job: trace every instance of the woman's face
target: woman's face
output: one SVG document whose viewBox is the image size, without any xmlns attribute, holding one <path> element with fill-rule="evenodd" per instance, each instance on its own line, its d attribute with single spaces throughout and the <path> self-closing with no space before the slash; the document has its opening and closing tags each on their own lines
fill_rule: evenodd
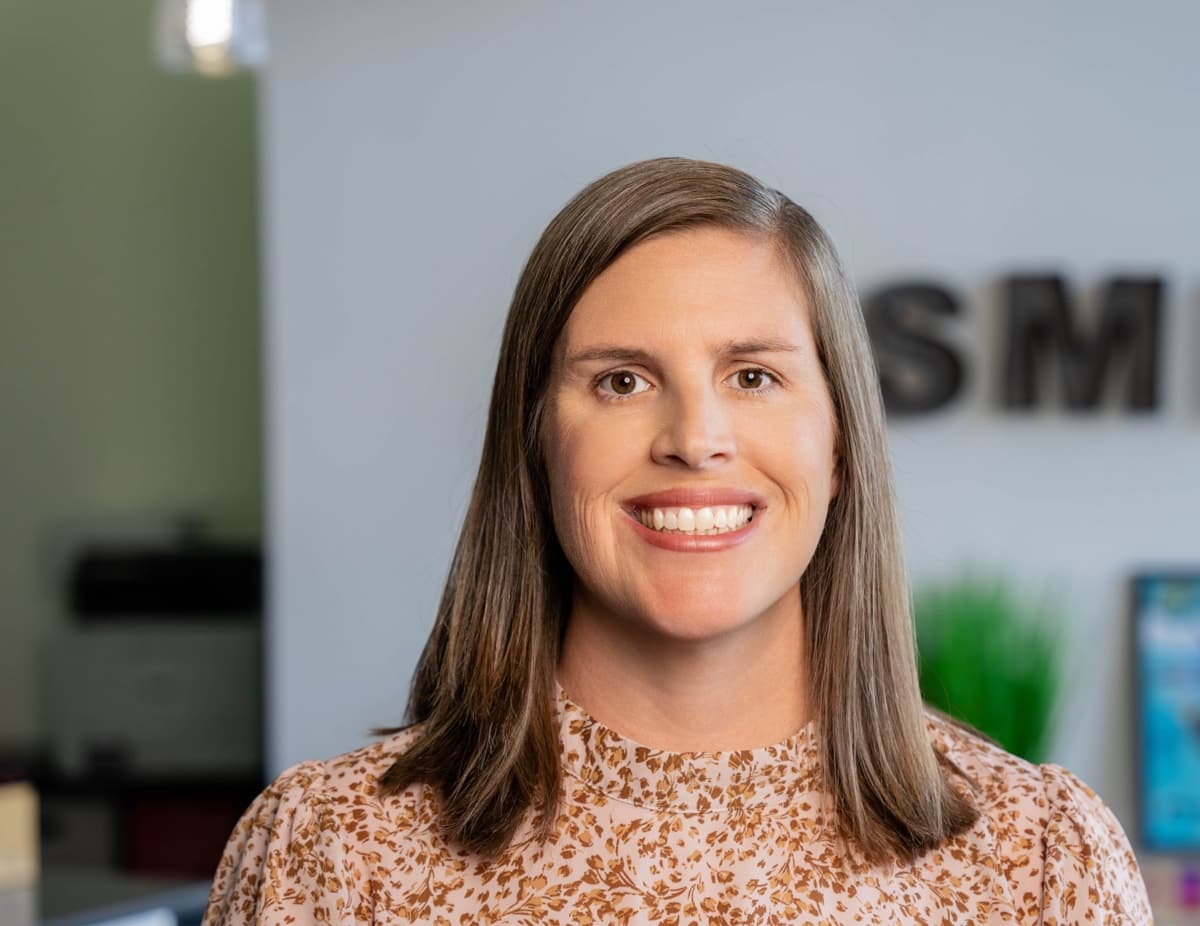
<svg viewBox="0 0 1200 926">
<path fill-rule="evenodd" d="M 546 457 L 556 535 L 578 578 L 572 617 L 621 622 L 656 636 L 695 641 L 717 638 L 764 619 L 799 619 L 798 583 L 814 551 L 838 483 L 834 415 L 812 335 L 810 313 L 803 291 L 772 243 L 722 229 L 704 228 L 655 237 L 628 250 L 587 288 L 570 317 L 559 342 L 548 397 Z"/>
</svg>

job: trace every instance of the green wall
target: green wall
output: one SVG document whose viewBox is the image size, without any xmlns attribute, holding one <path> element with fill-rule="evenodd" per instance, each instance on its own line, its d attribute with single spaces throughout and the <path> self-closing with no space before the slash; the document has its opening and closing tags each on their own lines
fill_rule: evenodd
<svg viewBox="0 0 1200 926">
<path fill-rule="evenodd" d="M 219 534 L 247 538 L 261 535 L 262 487 L 255 88 L 249 77 L 217 81 L 160 73 L 149 54 L 153 5 L 145 0 L 0 0 L 0 746 L 39 744 L 49 730 L 44 668 L 48 646 L 64 625 L 56 551 L 79 523 L 117 523 L 187 510 L 210 522 Z"/>
</svg>

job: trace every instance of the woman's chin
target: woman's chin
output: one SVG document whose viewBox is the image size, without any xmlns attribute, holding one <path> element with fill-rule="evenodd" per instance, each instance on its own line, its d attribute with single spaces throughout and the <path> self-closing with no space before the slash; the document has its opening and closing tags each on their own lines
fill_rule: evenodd
<svg viewBox="0 0 1200 926">
<path fill-rule="evenodd" d="M 752 612 L 729 607 L 727 602 L 721 609 L 714 609 L 712 600 L 699 602 L 679 602 L 677 606 L 642 614 L 636 620 L 644 626 L 649 633 L 665 642 L 673 640 L 682 643 L 700 643 L 721 638 L 752 624 L 757 616 Z"/>
</svg>

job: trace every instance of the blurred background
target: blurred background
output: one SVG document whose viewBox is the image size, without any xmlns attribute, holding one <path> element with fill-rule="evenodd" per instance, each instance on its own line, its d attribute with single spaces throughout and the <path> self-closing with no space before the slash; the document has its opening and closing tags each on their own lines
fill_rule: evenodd
<svg viewBox="0 0 1200 926">
<path fill-rule="evenodd" d="M 331 756 L 370 741 L 369 728 L 401 721 L 410 674 L 433 617 L 476 466 L 504 314 L 523 261 L 546 222 L 581 186 L 618 165 L 657 155 L 684 155 L 735 164 L 791 195 L 829 230 L 869 309 L 894 404 L 890 433 L 931 699 L 970 717 L 1028 717 L 1030 757 L 1068 766 L 1105 798 L 1135 842 L 1163 922 L 1200 922 L 1200 796 L 1200 720 L 1190 733 L 1171 718 L 1200 717 L 1200 119 L 1200 9 L 1189 2 L 1010 4 L 757 2 L 265 2 L 205 2 L 0 0 L 0 774 L 39 801 L 9 815 L 14 844 L 38 846 L 41 918 L 82 923 L 172 890 L 185 920 L 238 814 L 269 778 L 300 759 Z M 945 642 L 1004 625 L 1007 662 Z M 1092 364 L 1101 387 L 1082 402 L 1063 371 Z M 1116 279 L 1139 281 L 1150 300 L 1124 315 Z M 1014 280 L 1060 280 L 1059 301 L 1021 291 Z M 32 881 L 27 868 L 0 866 L 13 892 Z M 1152 402 L 1128 397 L 1137 377 L 1154 379 Z M 1020 369 L 1036 382 L 1023 403 L 1012 392 Z"/>
</svg>

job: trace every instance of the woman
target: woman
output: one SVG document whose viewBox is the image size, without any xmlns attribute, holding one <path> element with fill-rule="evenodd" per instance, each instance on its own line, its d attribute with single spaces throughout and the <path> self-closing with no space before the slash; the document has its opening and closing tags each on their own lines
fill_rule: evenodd
<svg viewBox="0 0 1200 926">
<path fill-rule="evenodd" d="M 208 926 L 299 923 L 982 923 L 1151 922 L 1144 887 L 1121 826 L 1093 792 L 1060 766 L 1032 766 L 923 706 L 917 683 L 909 606 L 878 387 L 861 313 L 828 239 L 806 211 L 744 173 L 714 163 L 661 158 L 631 165 L 590 184 L 549 223 L 518 282 L 503 337 L 479 472 L 433 630 L 414 679 L 407 728 L 384 730 L 384 741 L 326 762 L 308 761 L 283 772 L 244 814 L 219 865 L 205 921 Z"/>
</svg>

